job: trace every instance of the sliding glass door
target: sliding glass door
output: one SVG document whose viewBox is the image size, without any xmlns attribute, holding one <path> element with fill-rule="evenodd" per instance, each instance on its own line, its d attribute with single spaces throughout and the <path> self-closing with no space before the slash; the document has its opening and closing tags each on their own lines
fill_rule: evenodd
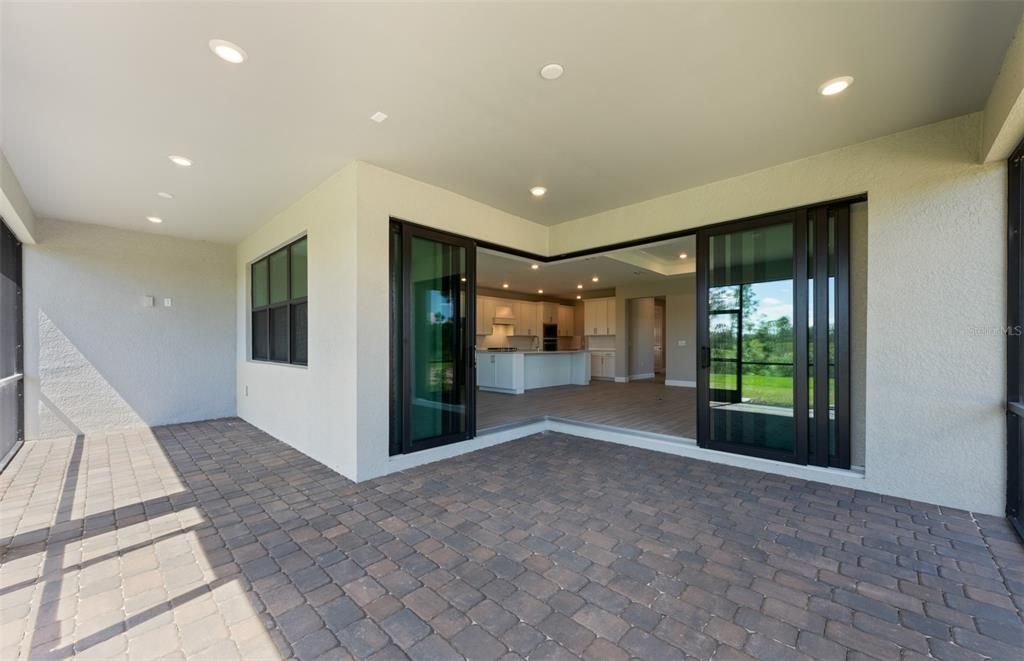
<svg viewBox="0 0 1024 661">
<path fill-rule="evenodd" d="M 0 219 L 0 470 L 7 463 L 23 439 L 23 354 L 22 350 L 21 245 L 6 225 Z"/>
<path fill-rule="evenodd" d="M 848 371 L 844 360 L 848 353 L 845 239 L 848 223 L 848 206 L 796 210 L 698 232 L 698 330 L 701 355 L 698 388 L 698 437 L 703 447 L 799 463 L 850 467 L 846 404 Z M 815 356 L 826 358 L 816 363 Z"/>
<path fill-rule="evenodd" d="M 391 367 L 392 398 L 391 421 L 391 454 L 408 453 L 470 438 L 475 434 L 474 331 L 473 306 L 474 302 L 473 277 L 475 270 L 475 245 L 469 240 L 394 220 L 392 224 L 391 283 L 392 336 Z"/>
</svg>

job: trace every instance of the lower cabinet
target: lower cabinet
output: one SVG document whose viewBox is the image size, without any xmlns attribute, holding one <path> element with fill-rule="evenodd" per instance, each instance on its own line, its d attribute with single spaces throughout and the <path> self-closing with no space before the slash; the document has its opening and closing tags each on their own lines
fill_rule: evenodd
<svg viewBox="0 0 1024 661">
<path fill-rule="evenodd" d="M 516 388 L 515 377 L 515 356 L 506 353 L 478 354 L 476 372 L 477 386 L 487 388 L 512 389 Z"/>
<path fill-rule="evenodd" d="M 590 353 L 591 367 L 591 378 L 615 379 L 615 352 L 607 351 L 594 351 Z"/>
</svg>

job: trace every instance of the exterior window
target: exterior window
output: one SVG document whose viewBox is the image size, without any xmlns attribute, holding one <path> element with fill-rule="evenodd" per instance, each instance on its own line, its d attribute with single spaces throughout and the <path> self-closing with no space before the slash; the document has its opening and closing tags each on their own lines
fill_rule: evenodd
<svg viewBox="0 0 1024 661">
<path fill-rule="evenodd" d="M 304 237 L 251 264 L 251 312 L 252 334 L 251 356 L 253 360 L 308 365 L 307 338 L 307 239 Z"/>
</svg>

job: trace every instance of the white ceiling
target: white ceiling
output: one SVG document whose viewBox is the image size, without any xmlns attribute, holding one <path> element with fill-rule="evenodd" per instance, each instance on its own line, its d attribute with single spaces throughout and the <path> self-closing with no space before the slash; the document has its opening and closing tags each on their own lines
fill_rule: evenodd
<svg viewBox="0 0 1024 661">
<path fill-rule="evenodd" d="M 545 295 L 570 300 L 591 291 L 667 280 L 695 273 L 695 237 L 691 235 L 669 241 L 579 258 L 548 263 L 539 263 L 539 268 L 535 270 L 530 266 L 537 262 L 504 253 L 483 249 L 477 249 L 477 286 L 533 295 L 542 289 Z M 596 284 L 591 279 L 596 276 L 600 279 Z M 688 258 L 681 260 L 680 255 L 686 253 Z M 576 287 L 580 284 L 584 285 L 582 290 Z"/>
<path fill-rule="evenodd" d="M 366 160 L 546 225 L 981 109 L 1022 12 L 1021 2 L 684 3 L 674 4 L 609 3 L 347 4 L 308 3 L 3 3 L 0 143 L 38 215 L 234 243 L 354 158 Z M 236 67 L 215 59 L 206 46 L 212 37 L 232 40 L 246 49 L 250 60 Z M 855 75 L 854 87 L 838 97 L 820 97 L 815 90 L 826 78 Z M 566 75 L 555 83 L 541 80 L 537 70 L 549 61 L 564 64 Z M 196 166 L 185 171 L 168 164 L 167 154 L 191 156 Z M 538 183 L 549 187 L 545 199 L 533 199 L 527 190 Z M 391 116 L 380 126 L 367 118 L 378 110 Z M 160 227 L 145 222 L 151 213 L 166 218 Z M 155 197 L 163 189 L 177 196 L 171 202 Z"/>
</svg>

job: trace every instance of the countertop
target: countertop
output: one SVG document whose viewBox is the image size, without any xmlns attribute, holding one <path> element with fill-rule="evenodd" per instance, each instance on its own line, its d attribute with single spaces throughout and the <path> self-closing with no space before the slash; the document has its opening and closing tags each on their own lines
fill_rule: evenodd
<svg viewBox="0 0 1024 661">
<path fill-rule="evenodd" d="M 576 350 L 562 350 L 554 351 L 532 350 L 508 351 L 499 351 L 477 350 L 478 354 L 502 355 L 531 354 L 557 354 L 580 353 L 588 353 L 588 350 L 580 349 Z"/>
</svg>

